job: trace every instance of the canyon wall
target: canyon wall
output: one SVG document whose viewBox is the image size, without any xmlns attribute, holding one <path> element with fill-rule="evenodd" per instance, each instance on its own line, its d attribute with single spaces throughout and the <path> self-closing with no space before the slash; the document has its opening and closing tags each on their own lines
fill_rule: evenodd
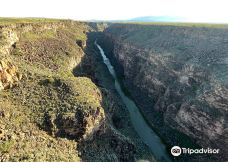
<svg viewBox="0 0 228 162">
<path fill-rule="evenodd" d="M 34 20 L 23 23 L 20 23 L 20 19 L 15 22 L 9 19 L 5 25 L 0 19 L 0 161 L 107 161 L 134 161 L 136 152 L 135 145 L 131 140 L 114 128 L 111 121 L 108 112 L 104 110 L 108 107 L 114 108 L 115 103 L 111 105 L 103 103 L 114 103 L 109 94 L 103 95 L 105 90 L 111 94 L 107 89 L 102 89 L 93 83 L 89 76 L 78 76 L 73 73 L 73 69 L 79 67 L 87 55 L 85 51 L 88 32 L 95 32 L 95 30 L 89 23 L 59 20 Z"/>
<path fill-rule="evenodd" d="M 104 38 L 100 39 L 100 43 L 105 50 L 118 72 L 120 79 L 128 90 L 130 95 L 136 102 L 145 118 L 152 126 L 170 146 L 175 145 L 193 147 L 216 148 L 220 148 L 220 154 L 214 156 L 216 159 L 227 160 L 228 144 L 228 45 L 228 30 L 226 26 L 206 26 L 182 25 L 174 26 L 176 25 L 122 24 L 111 24 L 104 32 Z"/>
</svg>

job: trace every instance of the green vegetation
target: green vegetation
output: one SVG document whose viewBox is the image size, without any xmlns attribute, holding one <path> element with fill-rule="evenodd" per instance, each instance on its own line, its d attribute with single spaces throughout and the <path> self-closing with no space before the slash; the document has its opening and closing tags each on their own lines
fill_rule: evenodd
<svg viewBox="0 0 228 162">
<path fill-rule="evenodd" d="M 0 25 L 8 25 L 17 24 L 32 23 L 44 23 L 57 22 L 61 21 L 60 19 L 56 19 L 40 18 L 19 18 L 21 19 L 17 18 L 1 18 L 0 16 Z"/>
<path fill-rule="evenodd" d="M 14 143 L 14 141 L 12 140 L 8 140 L 10 141 L 0 142 L 0 152 L 5 153 L 9 152 L 12 147 L 13 147 Z"/>
<path fill-rule="evenodd" d="M 79 161 L 78 154 L 76 148 L 77 142 L 63 138 L 55 138 L 49 135 L 50 128 L 46 128 L 45 121 L 46 113 L 55 115 L 58 113 L 75 113 L 76 110 L 81 110 L 88 115 L 91 111 L 95 111 L 100 105 L 99 89 L 92 83 L 90 79 L 81 77 L 75 77 L 72 73 L 73 68 L 79 64 L 84 55 L 82 48 L 76 45 L 75 40 L 81 40 L 86 41 L 86 32 L 90 28 L 83 23 L 72 23 L 67 21 L 63 22 L 65 26 L 59 25 L 60 20 L 48 19 L 16 19 L 0 18 L 0 25 L 19 24 L 31 23 L 33 28 L 27 31 L 23 26 L 19 26 L 12 30 L 10 27 L 2 30 L 6 30 L 16 34 L 20 41 L 16 42 L 11 47 L 6 43 L 11 43 L 7 34 L 0 38 L 4 42 L 0 48 L 0 50 L 9 47 L 11 54 L 0 53 L 0 59 L 7 58 L 16 66 L 22 75 L 22 80 L 11 89 L 0 91 L 0 128 L 4 133 L 1 138 L 0 147 L 0 159 L 6 159 L 10 161 L 28 160 L 55 161 Z M 47 24 L 51 22 L 56 22 L 52 29 L 42 29 L 41 23 Z M 39 24 L 38 26 L 32 24 Z"/>
<path fill-rule="evenodd" d="M 36 33 L 33 31 L 27 32 L 23 34 L 23 40 L 26 41 L 31 41 L 41 38 L 45 39 L 48 38 L 55 38 L 56 34 L 56 32 L 52 29 L 48 29 L 50 30 L 44 30 L 46 31 Z"/>
</svg>

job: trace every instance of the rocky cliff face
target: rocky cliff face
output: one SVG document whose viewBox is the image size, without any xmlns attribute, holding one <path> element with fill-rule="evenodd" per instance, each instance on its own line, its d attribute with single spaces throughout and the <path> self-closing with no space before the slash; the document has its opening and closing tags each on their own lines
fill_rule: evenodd
<svg viewBox="0 0 228 162">
<path fill-rule="evenodd" d="M 91 32 L 95 30 L 86 23 L 69 21 L 57 21 L 53 22 L 43 22 L 15 23 L 4 25 L 0 25 L 0 86 L 1 90 L 0 95 L 0 161 L 19 161 L 23 160 L 32 161 L 81 161 L 85 159 L 88 161 L 93 161 L 95 155 L 99 154 L 96 160 L 105 161 L 112 155 L 115 161 L 134 161 L 135 151 L 134 144 L 112 127 L 112 123 L 108 119 L 104 111 L 103 103 L 106 98 L 102 94 L 101 90 L 87 77 L 78 77 L 73 75 L 72 70 L 80 64 L 86 54 L 83 50 L 86 46 L 87 32 Z M 98 146 L 96 148 L 92 148 L 87 144 L 91 141 Z M 102 139 L 98 138 L 100 133 L 103 137 Z M 83 151 L 90 152 L 90 154 L 84 154 Z M 102 140 L 106 140 L 105 144 Z"/>
<path fill-rule="evenodd" d="M 10 62 L 6 60 L 1 60 L 0 63 L 0 90 L 7 89 L 7 88 L 11 88 L 13 85 L 17 84 L 18 81 L 22 79 L 22 76 L 18 71 L 17 67 L 16 67 Z"/>
<path fill-rule="evenodd" d="M 228 70 L 228 57 L 227 50 L 228 34 L 227 29 L 215 27 L 204 27 L 152 25 L 115 24 L 108 27 L 104 33 L 104 39 L 101 43 L 112 60 L 121 77 L 125 85 L 129 90 L 132 96 L 140 107 L 147 120 L 159 131 L 162 137 L 171 145 L 182 145 L 188 141 L 181 141 L 180 137 L 170 134 L 171 129 L 176 130 L 185 134 L 202 147 L 220 148 L 221 153 L 215 157 L 221 160 L 227 159 L 228 143 L 228 117 Z"/>
</svg>

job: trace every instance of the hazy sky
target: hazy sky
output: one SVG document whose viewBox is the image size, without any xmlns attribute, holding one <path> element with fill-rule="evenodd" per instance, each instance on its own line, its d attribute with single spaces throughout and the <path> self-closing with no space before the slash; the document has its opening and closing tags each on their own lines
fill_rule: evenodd
<svg viewBox="0 0 228 162">
<path fill-rule="evenodd" d="M 67 18 L 81 20 L 92 20 L 90 19 L 108 20 L 127 19 L 136 17 L 147 16 L 174 16 L 183 17 L 186 21 L 201 22 L 228 22 L 228 0 L 1 0 L 0 17 L 39 17 L 62 18 Z"/>
</svg>

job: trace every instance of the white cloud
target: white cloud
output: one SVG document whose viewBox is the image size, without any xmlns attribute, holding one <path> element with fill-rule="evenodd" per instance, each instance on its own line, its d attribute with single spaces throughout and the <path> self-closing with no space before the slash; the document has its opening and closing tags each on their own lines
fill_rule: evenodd
<svg viewBox="0 0 228 162">
<path fill-rule="evenodd" d="M 224 0 L 111 0 L 46 0 L 3 0 L 1 2 L 0 17 L 44 17 L 67 18 L 83 20 L 100 19 L 101 20 L 125 19 L 143 16 L 173 16 L 184 17 L 187 21 L 204 22 L 228 22 L 228 12 L 226 8 L 228 3 Z"/>
</svg>

